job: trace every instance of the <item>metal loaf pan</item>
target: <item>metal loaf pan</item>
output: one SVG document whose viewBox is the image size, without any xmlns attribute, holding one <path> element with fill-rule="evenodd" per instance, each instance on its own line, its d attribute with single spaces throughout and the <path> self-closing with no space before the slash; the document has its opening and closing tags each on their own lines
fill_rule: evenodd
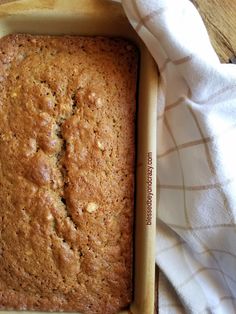
<svg viewBox="0 0 236 314">
<path fill-rule="evenodd" d="M 58 35 L 66 34 L 75 35 L 92 35 L 115 36 L 127 38 L 135 42 L 140 51 L 140 61 L 138 95 L 137 143 L 136 189 L 135 226 L 134 271 L 134 295 L 130 309 L 118 314 L 153 314 L 154 308 L 155 258 L 155 238 L 156 178 L 155 174 L 156 168 L 156 106 L 158 79 L 155 63 L 146 48 L 130 25 L 124 13 L 120 3 L 107 0 L 18 0 L 0 5 L 0 37 L 12 33 L 24 33 Z M 20 313 L 16 311 L 4 311 L 5 313 Z"/>
</svg>

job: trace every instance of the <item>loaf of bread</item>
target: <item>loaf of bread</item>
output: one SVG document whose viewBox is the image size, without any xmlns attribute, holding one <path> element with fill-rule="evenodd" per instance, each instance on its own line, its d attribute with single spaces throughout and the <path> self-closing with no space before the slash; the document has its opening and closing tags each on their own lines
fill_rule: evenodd
<svg viewBox="0 0 236 314">
<path fill-rule="evenodd" d="M 0 38 L 0 309 L 8 309 L 53 311 L 71 311 L 84 313 L 101 314 L 116 313 L 120 310 L 128 307 L 132 299 L 132 264 L 134 192 L 135 134 L 136 90 L 137 80 L 138 52 L 134 45 L 127 40 L 116 38 L 65 36 L 36 36 L 17 34 Z"/>
</svg>

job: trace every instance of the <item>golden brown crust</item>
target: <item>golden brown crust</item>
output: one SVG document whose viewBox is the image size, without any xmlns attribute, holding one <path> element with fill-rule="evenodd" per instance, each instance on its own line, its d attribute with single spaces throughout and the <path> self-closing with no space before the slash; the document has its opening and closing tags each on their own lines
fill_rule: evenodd
<svg viewBox="0 0 236 314">
<path fill-rule="evenodd" d="M 0 39 L 0 302 L 0 308 L 47 310 L 79 311 L 87 313 L 115 313 L 129 304 L 132 296 L 132 227 L 134 199 L 134 160 L 135 134 L 134 130 L 137 66 L 137 52 L 134 46 L 127 41 L 121 39 L 74 37 L 65 36 L 61 37 L 18 35 L 10 35 Z"/>
</svg>

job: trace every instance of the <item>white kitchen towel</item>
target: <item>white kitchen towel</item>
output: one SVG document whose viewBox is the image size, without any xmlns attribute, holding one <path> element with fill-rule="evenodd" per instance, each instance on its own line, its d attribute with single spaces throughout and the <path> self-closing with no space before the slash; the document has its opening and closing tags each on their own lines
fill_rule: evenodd
<svg viewBox="0 0 236 314">
<path fill-rule="evenodd" d="M 161 271 L 159 283 L 159 313 L 184 313 L 184 308 L 187 313 L 236 313 L 236 307 L 236 65 L 221 64 L 210 43 L 209 38 L 201 18 L 191 2 L 187 0 L 123 0 L 122 4 L 129 20 L 150 51 L 157 63 L 160 73 L 160 83 L 158 105 L 158 131 L 157 135 L 158 159 L 158 188 L 156 261 Z"/>
</svg>

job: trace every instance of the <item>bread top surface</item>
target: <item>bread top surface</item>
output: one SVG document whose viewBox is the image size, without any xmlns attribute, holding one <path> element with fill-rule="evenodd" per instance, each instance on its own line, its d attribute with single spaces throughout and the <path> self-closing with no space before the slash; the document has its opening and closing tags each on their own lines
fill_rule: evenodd
<svg viewBox="0 0 236 314">
<path fill-rule="evenodd" d="M 132 296 L 132 236 L 134 197 L 135 127 L 136 93 L 138 53 L 134 45 L 125 39 L 95 37 L 10 35 L 0 39 L 0 302 L 0 308 L 76 311 L 87 313 L 114 313 L 130 303 Z"/>
</svg>

